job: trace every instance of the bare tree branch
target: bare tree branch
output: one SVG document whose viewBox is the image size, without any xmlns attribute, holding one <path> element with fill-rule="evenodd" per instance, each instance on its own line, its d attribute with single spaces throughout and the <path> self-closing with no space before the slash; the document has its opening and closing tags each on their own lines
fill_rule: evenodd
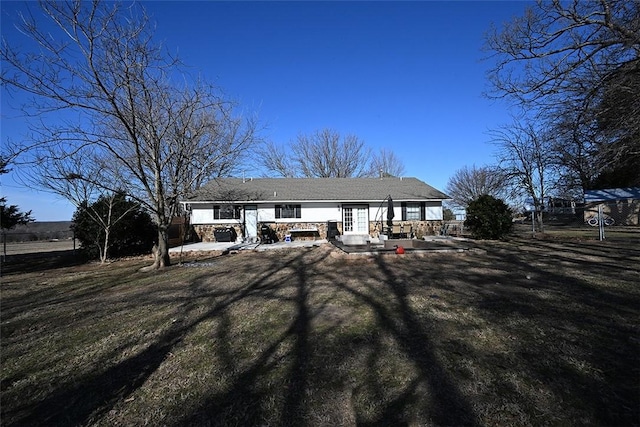
<svg viewBox="0 0 640 427">
<path fill-rule="evenodd" d="M 396 156 L 394 152 L 388 149 L 382 148 L 380 150 L 372 155 L 370 162 L 368 176 L 376 176 L 399 177 L 404 175 L 405 169 L 403 162 Z"/>
<path fill-rule="evenodd" d="M 499 28 L 492 28 L 486 38 L 486 47 L 492 54 L 489 58 L 495 62 L 488 75 L 493 90 L 487 96 L 507 98 L 526 111 L 527 115 L 555 135 L 556 144 L 548 148 L 553 150 L 563 189 L 571 192 L 603 185 L 625 186 L 640 185 L 640 171 L 633 165 L 640 161 L 640 55 L 640 3 L 636 1 L 616 0 L 580 1 L 540 0 L 523 15 Z"/>
<path fill-rule="evenodd" d="M 490 195 L 496 198 L 504 199 L 507 193 L 507 186 L 504 178 L 498 168 L 485 166 L 480 168 L 475 166 L 469 167 L 465 166 L 457 171 L 450 177 L 446 187 L 446 193 L 451 196 L 453 205 L 460 208 L 466 208 L 473 201 L 483 195 Z"/>
<path fill-rule="evenodd" d="M 77 120 L 54 125 L 38 124 L 35 140 L 23 148 L 23 159 L 36 163 L 59 163 L 53 170 L 61 173 L 48 184 L 32 175 L 32 182 L 59 194 L 70 194 L 69 183 L 64 180 L 71 173 L 80 181 L 103 192 L 122 190 L 152 213 L 158 226 L 159 249 L 155 268 L 169 264 L 167 230 L 178 207 L 177 200 L 199 187 L 204 181 L 234 172 L 247 152 L 257 140 L 258 125 L 255 119 L 245 119 L 236 114 L 234 105 L 221 97 L 215 88 L 200 81 L 191 82 L 179 63 L 155 43 L 144 9 L 137 5 L 124 9 L 121 3 L 91 2 L 47 2 L 40 3 L 43 16 L 23 16 L 21 30 L 39 48 L 29 51 L 21 50 L 3 39 L 1 58 L 6 65 L 2 71 L 2 83 L 13 89 L 32 94 L 32 99 L 23 109 L 31 115 L 62 111 L 73 112 Z M 57 33 L 42 30 L 41 17 L 57 24 Z M 73 171 L 80 161 L 91 164 L 78 173 Z"/>
<path fill-rule="evenodd" d="M 299 135 L 295 144 L 292 145 L 293 163 L 302 176 L 309 177 L 336 177 L 340 178 L 365 176 L 368 172 L 368 163 L 370 150 L 365 146 L 364 142 L 354 135 L 347 135 L 343 137 L 337 131 L 330 129 L 322 129 L 310 135 Z"/>
<path fill-rule="evenodd" d="M 531 199 L 538 215 L 538 221 L 542 230 L 542 209 L 545 198 L 549 196 L 554 179 L 553 157 L 549 148 L 551 143 L 551 138 L 531 123 L 515 121 L 511 126 L 506 126 L 499 130 L 492 131 L 493 141 L 499 149 L 497 155 L 501 174 L 509 184 L 516 194 L 521 194 Z"/>
</svg>

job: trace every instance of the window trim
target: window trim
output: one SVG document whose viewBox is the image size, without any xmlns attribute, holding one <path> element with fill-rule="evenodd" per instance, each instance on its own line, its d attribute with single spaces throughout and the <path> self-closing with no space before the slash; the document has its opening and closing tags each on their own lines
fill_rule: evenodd
<svg viewBox="0 0 640 427">
<path fill-rule="evenodd" d="M 402 214 L 402 221 L 408 221 L 407 216 L 407 208 L 408 204 L 419 204 L 420 213 L 419 214 L 419 221 L 425 221 L 426 219 L 426 202 L 422 201 L 418 202 L 401 202 Z"/>
<path fill-rule="evenodd" d="M 275 219 L 301 219 L 301 204 L 275 204 Z M 285 209 L 293 211 L 293 216 L 282 216 Z"/>
<path fill-rule="evenodd" d="M 213 210 L 213 220 L 237 220 L 241 219 L 241 206 L 237 205 L 233 205 L 229 204 L 221 205 L 214 205 Z M 226 210 L 226 208 L 231 208 L 232 214 L 230 218 L 225 218 L 221 217 L 221 212 L 223 212 L 223 206 Z"/>
</svg>

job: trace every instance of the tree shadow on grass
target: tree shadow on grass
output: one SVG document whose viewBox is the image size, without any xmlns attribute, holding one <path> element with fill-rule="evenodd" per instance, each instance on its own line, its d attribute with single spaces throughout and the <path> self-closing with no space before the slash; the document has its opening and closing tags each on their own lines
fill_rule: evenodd
<svg viewBox="0 0 640 427">
<path fill-rule="evenodd" d="M 460 392 L 435 355 L 429 334 L 408 305 L 406 289 L 387 264 L 381 261 L 375 266 L 382 270 L 385 281 L 381 288 L 368 293 L 346 284 L 338 273 L 319 269 L 324 257 L 298 256 L 279 268 L 289 271 L 288 279 L 278 286 L 291 288 L 288 297 L 264 293 L 259 297 L 291 305 L 291 320 L 286 329 L 266 342 L 249 365 L 241 368 L 233 356 L 233 346 L 228 331 L 234 326 L 227 320 L 221 322 L 218 331 L 218 356 L 224 361 L 225 371 L 238 372 L 223 392 L 212 394 L 188 415 L 174 425 L 241 425 L 245 426 L 272 425 L 286 426 L 355 424 L 364 426 L 387 425 L 401 426 L 417 422 L 458 426 L 478 424 L 471 405 Z M 336 334 L 347 324 L 320 325 L 318 317 L 331 306 L 331 297 L 337 292 L 350 295 L 373 312 L 378 320 L 375 331 L 365 332 L 371 336 Z M 387 385 L 372 366 L 388 364 L 383 355 L 386 344 L 381 341 L 385 335 L 391 335 L 419 371 L 396 396 L 385 389 Z M 354 401 L 361 392 L 377 396 L 386 402 L 379 407 L 374 418 Z M 331 290 L 318 302 L 316 275 L 329 284 Z M 350 271 L 358 278 L 367 281 L 375 267 Z M 364 379 L 356 373 L 353 379 L 346 369 L 352 364 L 357 371 L 367 371 Z M 277 376 L 276 384 L 268 384 L 275 371 L 285 373 Z M 394 299 L 391 306 L 399 310 L 392 311 L 388 298 Z M 362 355 L 367 355 L 366 367 Z"/>
<path fill-rule="evenodd" d="M 564 255 L 536 265 L 537 255 L 489 249 L 487 255 L 425 258 L 379 257 L 372 262 L 353 265 L 327 258 L 327 253 L 319 250 L 298 251 L 279 256 L 226 257 L 213 278 L 206 272 L 190 278 L 177 302 L 176 321 L 141 352 L 100 372 L 60 385 L 36 406 L 13 408 L 13 425 L 80 425 L 109 420 L 107 413 L 134 393 L 164 364 L 172 352 L 179 353 L 186 338 L 202 325 L 212 338 L 207 355 L 228 375 L 224 382 L 212 383 L 210 391 L 199 395 L 184 408 L 160 408 L 169 412 L 161 422 L 167 425 L 386 425 L 482 425 L 476 409 L 482 399 L 502 398 L 502 395 L 471 395 L 462 391 L 460 373 L 455 365 L 462 357 L 481 359 L 484 369 L 500 371 L 537 382 L 574 407 L 565 408 L 578 417 L 585 414 L 600 425 L 633 424 L 638 414 L 634 392 L 638 375 L 633 352 L 638 344 L 625 339 L 632 331 L 609 316 L 618 309 L 621 316 L 637 314 L 636 300 L 616 290 L 599 288 L 571 275 L 572 271 L 585 271 L 589 266 Z M 455 296 L 448 302 L 459 311 L 467 306 L 503 335 L 512 334 L 520 339 L 512 344 L 512 354 L 501 354 L 491 348 L 479 350 L 471 340 L 451 344 L 439 319 L 420 312 L 412 298 L 433 295 L 433 302 L 446 293 Z M 260 338 L 260 325 L 239 326 L 244 312 L 267 306 L 281 316 L 273 321 L 279 326 Z M 576 354 L 600 370 L 600 377 L 573 368 L 561 354 L 566 340 L 576 348 Z M 536 412 L 517 388 L 497 373 L 491 380 L 531 415 Z M 144 293 L 128 304 L 161 305 L 174 296 Z M 242 266 L 247 282 L 227 287 L 225 280 Z M 407 365 L 396 383 L 383 376 L 394 375 L 395 363 Z M 515 319 L 536 326 L 529 331 L 509 322 Z M 546 333 L 546 342 L 535 341 L 536 328 Z M 257 333 L 255 340 L 242 340 L 243 333 Z M 533 282 L 524 277 L 524 272 L 543 279 Z M 371 321 L 348 317 L 371 314 Z M 474 328 L 461 319 L 457 328 Z M 269 316 L 258 314 L 252 320 L 265 321 Z M 461 356 L 447 356 L 442 353 L 460 351 Z M 391 372 L 377 372 L 376 368 L 389 368 Z M 243 346 L 253 345 L 248 356 Z M 331 309 L 337 311 L 336 318 L 330 318 Z M 585 327 L 585 317 L 592 323 Z"/>
<path fill-rule="evenodd" d="M 1 276 L 17 273 L 29 273 L 47 271 L 54 269 L 81 265 L 87 262 L 88 258 L 81 251 L 65 250 L 63 251 L 55 251 L 35 253 L 6 255 L 0 258 L 0 268 Z"/>
<path fill-rule="evenodd" d="M 638 252 L 623 251 L 626 255 L 622 257 L 615 251 L 598 252 L 598 260 L 589 262 L 572 256 L 570 244 L 564 255 L 551 257 L 541 262 L 539 258 L 521 253 L 493 253 L 494 264 L 507 271 L 519 272 L 503 285 L 494 287 L 492 295 L 486 294 L 475 306 L 497 324 L 508 325 L 509 320 L 524 321 L 535 327 L 524 341 L 515 344 L 516 353 L 527 365 L 527 375 L 543 384 L 568 405 L 567 412 L 574 411 L 577 417 L 581 411 L 590 415 L 598 425 L 640 425 L 639 385 L 640 381 L 640 343 L 637 339 L 637 325 L 640 317 L 638 292 L 633 293 L 626 287 L 606 286 L 607 277 L 631 284 L 640 271 L 637 264 L 626 264 L 627 257 L 637 258 Z M 549 244 L 533 242 L 532 246 L 548 249 Z M 584 278 L 598 278 L 595 285 Z M 527 272 L 533 280 L 525 278 L 523 272 Z"/>
<path fill-rule="evenodd" d="M 410 359 L 417 369 L 418 374 L 399 395 L 386 404 L 375 419 L 358 419 L 357 424 L 364 426 L 408 425 L 425 423 L 443 426 L 471 426 L 478 425 L 478 420 L 470 403 L 460 391 L 451 376 L 442 365 L 435 352 L 436 346 L 431 333 L 436 327 L 419 318 L 410 305 L 408 298 L 410 291 L 405 283 L 397 274 L 397 270 L 389 257 L 377 257 L 376 264 L 382 274 L 382 293 L 375 297 L 375 293 L 367 292 L 348 286 L 340 285 L 372 309 L 378 320 L 379 327 L 392 336 L 402 350 Z"/>
<path fill-rule="evenodd" d="M 293 426 L 304 425 L 305 415 L 304 396 L 309 383 L 310 335 L 312 316 L 309 304 L 309 285 L 308 276 L 313 270 L 313 263 L 321 263 L 326 254 L 305 250 L 290 258 L 266 274 L 266 278 L 276 271 L 286 271 L 289 275 L 285 282 L 266 280 L 262 283 L 254 283 L 256 291 L 246 295 L 264 303 L 288 304 L 292 305 L 292 319 L 288 327 L 278 335 L 269 337 L 267 342 L 254 344 L 260 346 L 250 364 L 241 368 L 238 360 L 234 357 L 233 343 L 229 332 L 233 327 L 225 310 L 222 315 L 217 334 L 219 345 L 218 354 L 226 371 L 237 373 L 224 392 L 212 394 L 202 401 L 190 414 L 178 421 L 175 425 L 240 425 L 247 426 L 268 425 Z M 279 396 L 274 396 L 274 390 L 259 384 L 274 371 L 287 371 L 279 381 Z M 290 348 L 286 353 L 279 355 L 283 347 Z M 281 293 L 285 288 L 289 288 L 289 293 Z M 276 410 L 266 406 L 279 406 Z M 272 418 L 279 413 L 279 419 Z"/>
<path fill-rule="evenodd" d="M 27 407 L 18 405 L 3 413 L 6 425 L 40 425 L 73 426 L 90 424 L 112 409 L 116 403 L 123 401 L 144 384 L 151 375 L 158 369 L 178 343 L 194 328 L 204 320 L 215 318 L 227 308 L 247 297 L 268 293 L 274 288 L 274 284 L 263 286 L 269 278 L 280 266 L 275 265 L 263 265 L 263 270 L 252 283 L 230 292 L 215 292 L 215 302 L 204 311 L 202 304 L 207 295 L 198 294 L 199 284 L 210 278 L 206 272 L 194 279 L 190 287 L 191 297 L 185 298 L 181 305 L 180 314 L 166 331 L 145 349 L 133 356 L 99 373 L 87 375 L 82 379 L 60 385 L 38 403 Z M 88 294 L 82 293 L 65 299 L 66 303 L 72 303 L 74 298 L 85 299 Z M 149 295 L 143 303 L 150 304 L 155 298 Z M 189 315 L 193 312 L 199 314 Z"/>
<path fill-rule="evenodd" d="M 156 342 L 140 353 L 98 374 L 85 377 L 80 383 L 62 386 L 36 405 L 27 409 L 29 414 L 14 424 L 34 426 L 39 425 L 74 426 L 87 424 L 91 419 L 95 419 L 108 410 L 119 401 L 123 400 L 142 385 L 147 379 L 164 361 L 172 348 L 181 340 L 182 332 L 180 327 L 176 326 L 160 337 Z M 17 413 L 27 408 L 16 408 Z"/>
</svg>

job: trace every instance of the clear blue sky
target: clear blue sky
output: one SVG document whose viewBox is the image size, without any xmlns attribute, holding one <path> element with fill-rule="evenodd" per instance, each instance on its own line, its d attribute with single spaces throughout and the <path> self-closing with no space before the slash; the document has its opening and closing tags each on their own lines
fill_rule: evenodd
<svg viewBox="0 0 640 427">
<path fill-rule="evenodd" d="M 481 93 L 487 88 L 486 71 L 492 64 L 482 61 L 483 36 L 492 22 L 498 24 L 522 14 L 529 3 L 520 1 L 310 2 L 204 2 L 150 1 L 143 3 L 157 25 L 156 36 L 198 73 L 218 85 L 246 111 L 257 111 L 261 121 L 268 125 L 266 137 L 280 143 L 292 141 L 298 134 L 331 127 L 343 134 L 354 134 L 375 150 L 382 147 L 390 149 L 404 162 L 407 176 L 416 177 L 443 191 L 449 177 L 463 166 L 491 164 L 494 151 L 486 132 L 510 121 L 505 104 L 484 99 Z M 8 175 L 4 175 L 0 192 L 23 210 L 32 210 L 37 221 L 71 220 L 74 208 L 63 200 L 23 188 Z M 9 139 L 20 140 L 27 127 L 13 109 L 17 99 L 9 100 L 2 91 L 2 144 Z M 16 32 L 11 23 L 16 12 L 24 8 L 24 2 L 2 1 L 2 35 L 16 38 Z M 28 6 L 37 11 L 37 4 L 30 2 Z"/>
</svg>

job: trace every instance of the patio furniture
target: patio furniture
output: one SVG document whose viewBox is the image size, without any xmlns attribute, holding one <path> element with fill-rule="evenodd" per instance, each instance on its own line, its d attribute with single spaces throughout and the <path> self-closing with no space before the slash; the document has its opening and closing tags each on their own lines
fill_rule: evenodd
<svg viewBox="0 0 640 427">
<path fill-rule="evenodd" d="M 260 228 L 260 237 L 261 243 L 272 244 L 270 243 L 274 243 L 277 241 L 277 237 L 275 232 L 270 226 L 266 225 L 263 224 Z"/>
</svg>

